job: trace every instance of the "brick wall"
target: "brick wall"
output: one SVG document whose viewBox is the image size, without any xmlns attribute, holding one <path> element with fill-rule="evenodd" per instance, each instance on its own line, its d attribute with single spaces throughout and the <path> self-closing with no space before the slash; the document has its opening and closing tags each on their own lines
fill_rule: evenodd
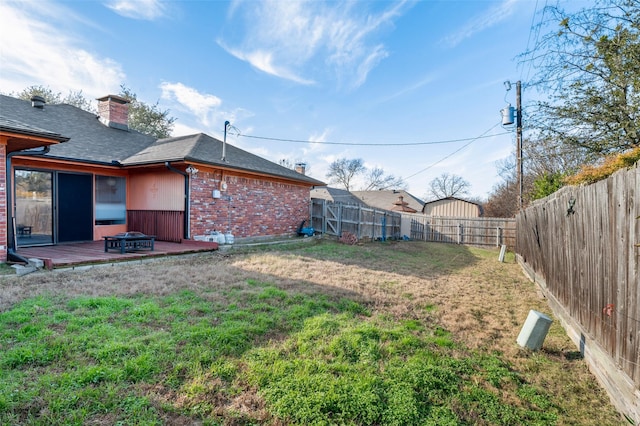
<svg viewBox="0 0 640 426">
<path fill-rule="evenodd" d="M 222 232 L 230 231 L 236 238 L 287 235 L 294 234 L 302 220 L 309 218 L 310 187 L 298 185 L 263 178 L 224 174 L 224 180 L 227 184 L 227 190 L 220 193 L 222 198 L 214 199 L 212 194 L 215 189 L 219 190 L 223 172 L 201 172 L 191 180 L 191 236 L 204 235 L 216 230 Z"/>
<path fill-rule="evenodd" d="M 7 246 L 8 242 L 7 237 L 7 200 L 6 195 L 8 189 L 6 185 L 6 145 L 0 145 L 0 219 L 0 247 L 0 262 L 6 262 L 7 258 Z"/>
</svg>

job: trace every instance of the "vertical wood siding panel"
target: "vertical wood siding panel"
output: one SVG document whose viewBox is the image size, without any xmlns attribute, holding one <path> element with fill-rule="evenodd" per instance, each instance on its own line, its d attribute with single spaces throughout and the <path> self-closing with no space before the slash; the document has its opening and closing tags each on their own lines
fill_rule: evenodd
<svg viewBox="0 0 640 426">
<path fill-rule="evenodd" d="M 161 171 L 153 173 L 132 174 L 129 178 L 128 207 L 131 210 L 183 211 L 184 211 L 184 177 L 176 173 L 165 171 Z"/>
</svg>

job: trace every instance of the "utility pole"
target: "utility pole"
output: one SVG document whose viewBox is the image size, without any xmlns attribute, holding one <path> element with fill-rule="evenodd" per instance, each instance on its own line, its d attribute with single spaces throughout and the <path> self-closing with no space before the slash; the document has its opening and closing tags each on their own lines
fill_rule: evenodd
<svg viewBox="0 0 640 426">
<path fill-rule="evenodd" d="M 522 117 L 521 94 L 521 82 L 520 80 L 516 82 L 516 140 L 517 162 L 517 177 L 519 189 L 518 202 L 518 207 L 520 211 L 523 207 L 523 159 L 522 152 L 523 154 L 522 145 Z"/>
</svg>

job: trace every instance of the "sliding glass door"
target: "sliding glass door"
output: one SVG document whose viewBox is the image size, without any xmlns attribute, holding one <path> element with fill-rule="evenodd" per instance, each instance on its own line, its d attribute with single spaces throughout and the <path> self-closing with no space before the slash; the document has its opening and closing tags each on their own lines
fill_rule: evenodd
<svg viewBox="0 0 640 426">
<path fill-rule="evenodd" d="M 15 170 L 15 225 L 14 229 L 18 246 L 53 244 L 53 193 L 52 189 L 53 173 L 45 171 L 23 170 Z"/>
</svg>

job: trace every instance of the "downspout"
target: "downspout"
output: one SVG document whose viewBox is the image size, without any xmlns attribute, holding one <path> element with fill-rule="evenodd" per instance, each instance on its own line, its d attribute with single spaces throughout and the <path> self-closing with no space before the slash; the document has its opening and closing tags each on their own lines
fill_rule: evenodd
<svg viewBox="0 0 640 426">
<path fill-rule="evenodd" d="M 168 161 L 164 163 L 168 170 L 183 175 L 185 178 L 185 183 L 184 187 L 185 195 L 185 204 L 184 227 L 184 238 L 189 240 L 190 230 L 190 195 L 189 174 L 185 172 L 173 167 Z"/>
<path fill-rule="evenodd" d="M 7 245 L 7 260 L 29 264 L 29 260 L 17 253 L 17 244 L 15 232 L 15 214 L 16 206 L 14 205 L 13 194 L 13 188 L 12 179 L 13 173 L 11 160 L 13 156 L 19 155 L 22 156 L 34 156 L 47 154 L 50 150 L 50 146 L 45 146 L 38 150 L 32 150 L 16 151 L 6 154 L 6 182 L 7 222 L 8 230 L 7 234 L 8 238 Z"/>
</svg>

